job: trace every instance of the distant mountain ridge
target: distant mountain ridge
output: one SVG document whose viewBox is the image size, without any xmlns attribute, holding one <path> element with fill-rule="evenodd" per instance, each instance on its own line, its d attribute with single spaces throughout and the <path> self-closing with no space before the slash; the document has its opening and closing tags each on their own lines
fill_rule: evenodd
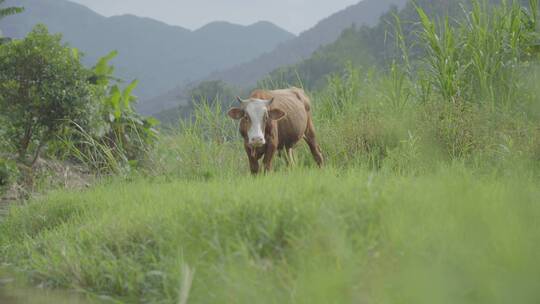
<svg viewBox="0 0 540 304">
<path fill-rule="evenodd" d="M 38 23 L 44 23 L 52 33 L 62 33 L 65 41 L 78 48 L 86 55 L 84 59 L 86 64 L 94 64 L 98 58 L 114 50 L 119 50 L 119 56 L 113 62 L 117 69 L 118 76 L 128 81 L 135 78 L 140 79 L 140 86 L 136 93 L 143 99 L 155 96 L 179 84 L 202 78 L 217 70 L 227 68 L 256 57 L 272 49 L 279 44 L 296 36 L 268 22 L 259 22 L 249 26 L 244 26 L 223 22 L 214 22 L 193 31 L 177 26 L 172 26 L 156 20 L 129 15 L 104 17 L 82 5 L 63 0 L 6 0 L 5 6 L 25 6 L 25 13 L 1 20 L 0 27 L 6 37 L 22 38 Z"/>
<path fill-rule="evenodd" d="M 333 42 L 339 37 L 343 30 L 353 25 L 361 26 L 363 25 L 372 26 L 378 23 L 380 17 L 394 5 L 398 7 L 403 7 L 407 2 L 407 0 L 364 0 L 360 2 L 334 14 L 324 19 L 312 28 L 300 34 L 297 38 L 284 42 L 271 52 L 262 55 L 251 61 L 235 66 L 235 67 L 214 73 L 207 80 L 222 80 L 234 85 L 253 85 L 263 77 L 276 68 L 288 65 L 293 64 L 312 55 L 319 47 Z"/>
<path fill-rule="evenodd" d="M 338 39 L 343 31 L 354 24 L 358 26 L 372 26 L 377 24 L 380 17 L 394 6 L 400 8 L 404 7 L 408 0 L 363 0 L 336 13 L 324 19 L 312 28 L 302 33 L 297 37 L 279 44 L 274 50 L 263 54 L 255 59 L 246 61 L 231 68 L 223 69 L 214 73 L 196 82 L 179 84 L 176 88 L 152 99 L 143 101 L 142 107 L 149 109 L 153 108 L 159 111 L 187 103 L 189 98 L 188 93 L 190 86 L 196 86 L 197 82 L 206 81 L 220 80 L 237 87 L 246 87 L 253 86 L 264 77 L 277 68 L 295 64 L 309 57 L 322 46 L 332 43 Z"/>
</svg>

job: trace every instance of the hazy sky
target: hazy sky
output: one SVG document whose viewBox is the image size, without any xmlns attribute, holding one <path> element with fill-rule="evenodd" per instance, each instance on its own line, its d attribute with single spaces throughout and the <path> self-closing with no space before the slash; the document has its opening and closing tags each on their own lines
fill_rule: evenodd
<svg viewBox="0 0 540 304">
<path fill-rule="evenodd" d="M 359 2 L 361 0 L 71 0 L 85 5 L 106 16 L 122 14 L 126 13 L 154 18 L 170 24 L 182 26 L 193 30 L 212 21 L 228 21 L 234 23 L 247 25 L 262 20 L 270 21 L 283 28 L 294 33 L 298 33 L 311 27 L 320 20 L 348 6 Z"/>
</svg>

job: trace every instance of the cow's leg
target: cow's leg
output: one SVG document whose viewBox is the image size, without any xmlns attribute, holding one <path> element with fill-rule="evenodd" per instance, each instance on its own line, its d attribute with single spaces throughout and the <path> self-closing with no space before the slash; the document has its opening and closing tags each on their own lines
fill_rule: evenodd
<svg viewBox="0 0 540 304">
<path fill-rule="evenodd" d="M 252 149 L 247 146 L 245 146 L 245 149 L 248 156 L 250 168 L 250 170 L 253 175 L 257 175 L 259 172 L 259 160 L 258 162 L 259 157 L 257 157 L 256 153 L 254 153 Z"/>
<path fill-rule="evenodd" d="M 318 166 L 321 167 L 324 165 L 324 160 L 320 147 L 317 142 L 316 137 L 315 130 L 311 117 L 309 117 L 308 120 L 308 124 L 306 132 L 304 138 L 305 139 Z"/>
<path fill-rule="evenodd" d="M 249 158 L 250 166 L 250 170 L 253 175 L 257 175 L 259 172 L 259 164 L 258 160 L 250 156 Z"/>
<path fill-rule="evenodd" d="M 269 172 L 272 171 L 272 166 L 273 158 L 277 150 L 277 148 L 276 146 L 272 144 L 268 144 L 265 153 L 263 161 L 264 165 L 265 172 Z"/>
</svg>

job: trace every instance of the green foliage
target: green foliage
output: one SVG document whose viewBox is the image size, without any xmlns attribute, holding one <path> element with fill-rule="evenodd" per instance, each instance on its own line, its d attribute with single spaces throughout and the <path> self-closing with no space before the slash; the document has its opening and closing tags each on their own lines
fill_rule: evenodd
<svg viewBox="0 0 540 304">
<path fill-rule="evenodd" d="M 93 74 L 89 81 L 98 86 L 107 89 L 114 73 L 114 66 L 109 64 L 111 60 L 118 56 L 118 51 L 113 51 L 108 54 L 100 58 L 93 68 Z"/>
<path fill-rule="evenodd" d="M 2 189 L 3 190 L 8 187 L 18 179 L 19 173 L 16 163 L 13 161 L 8 160 L 0 157 L 0 193 L 2 193 Z"/>
<path fill-rule="evenodd" d="M 1 19 L 8 16 L 20 13 L 24 11 L 24 8 L 20 7 L 8 7 L 6 8 L 0 8 L 0 19 Z M 2 6 L 5 1 L 6 0 L 0 0 L 0 6 Z"/>
<path fill-rule="evenodd" d="M 418 11 L 424 29 L 423 36 L 428 47 L 428 62 L 433 74 L 431 79 L 435 79 L 436 85 L 439 89 L 443 97 L 448 100 L 454 100 L 458 95 L 458 89 L 463 85 L 459 82 L 461 73 L 463 73 L 463 68 L 457 54 L 458 48 L 455 41 L 454 28 L 449 23 L 447 18 L 443 24 L 443 30 L 444 36 L 442 37 L 436 33 L 436 28 L 434 24 L 420 7 Z"/>
<path fill-rule="evenodd" d="M 133 81 L 121 91 L 118 85 L 113 85 L 104 101 L 104 106 L 105 116 L 108 120 L 110 129 L 107 136 L 108 140 L 118 146 L 121 150 L 125 151 L 126 155 L 129 160 L 141 160 L 156 139 L 157 133 L 155 127 L 158 123 L 155 119 L 149 118 L 144 118 L 135 112 L 132 107 L 132 103 L 136 100 L 132 93 L 139 81 Z"/>
<path fill-rule="evenodd" d="M 64 145 L 73 157 L 99 173 L 125 173 L 131 169 L 140 165 L 147 157 L 157 138 L 157 132 L 155 128 L 158 122 L 152 118 L 145 118 L 134 111 L 133 104 L 137 101 L 132 91 L 138 86 L 138 80 L 133 81 L 122 89 L 113 76 L 114 68 L 109 63 L 118 53 L 113 51 L 99 60 L 92 70 L 89 79 L 96 87 L 98 94 L 97 102 L 101 119 L 99 125 L 89 128 L 73 122 L 74 131 L 63 138 Z"/>
<path fill-rule="evenodd" d="M 349 63 L 348 67 L 344 70 L 342 74 L 331 74 L 327 79 L 328 84 L 321 98 L 321 103 L 317 110 L 318 110 L 317 115 L 326 117 L 330 120 L 335 119 L 334 115 L 340 115 L 350 107 L 352 102 L 354 102 L 359 97 L 360 87 L 360 72 L 353 67 L 352 63 Z"/>
<path fill-rule="evenodd" d="M 114 68 L 108 64 L 118 53 L 114 51 L 100 60 L 92 70 L 83 67 L 80 55 L 78 51 L 61 44 L 60 35 L 50 35 L 44 26 L 37 26 L 26 38 L 0 47 L 0 123 L 3 127 L 0 133 L 0 139 L 7 144 L 1 149 L 3 153 L 13 154 L 17 152 L 19 161 L 32 167 L 44 150 L 51 156 L 80 162 L 97 173 L 109 172 L 122 173 L 141 164 L 145 159 L 157 139 L 156 121 L 150 118 L 145 118 L 133 111 L 133 104 L 136 100 L 132 93 L 139 81 L 135 81 L 122 88 L 113 76 Z"/>
<path fill-rule="evenodd" d="M 72 132 L 67 136 L 62 139 L 61 151 L 65 154 L 63 157 L 73 159 L 82 164 L 93 172 L 100 174 L 109 174 L 113 173 L 119 175 L 128 173 L 131 169 L 129 160 L 124 151 L 115 145 L 111 146 L 110 141 L 103 141 L 104 137 L 98 137 L 90 133 L 84 128 L 74 123 Z"/>
<path fill-rule="evenodd" d="M 72 49 L 61 44 L 61 37 L 56 35 L 50 35 L 44 26 L 37 26 L 25 39 L 7 44 L 0 47 L 0 103 L 2 119 L 7 126 L 8 133 L 6 137 L 16 149 L 20 160 L 32 164 L 37 160 L 43 147 L 61 133 L 69 126 L 70 121 L 75 121 L 81 124 L 87 124 L 96 110 L 91 101 L 93 97 L 93 91 L 87 80 L 89 73 L 82 65 L 77 52 Z M 29 161 L 28 157 L 29 153 L 33 155 Z"/>
<path fill-rule="evenodd" d="M 221 100 L 217 99 L 212 101 L 205 100 L 201 100 L 198 104 L 194 105 L 193 120 L 181 121 L 181 129 L 187 134 L 202 136 L 206 139 L 213 142 L 220 143 L 231 140 L 232 138 L 236 138 L 237 131 L 233 123 L 224 119 L 223 118 L 223 114 L 226 110 L 222 105 Z"/>
</svg>

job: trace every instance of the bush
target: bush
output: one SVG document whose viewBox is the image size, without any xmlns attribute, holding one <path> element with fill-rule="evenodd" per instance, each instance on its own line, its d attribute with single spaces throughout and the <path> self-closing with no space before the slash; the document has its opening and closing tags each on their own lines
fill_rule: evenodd
<svg viewBox="0 0 540 304">
<path fill-rule="evenodd" d="M 113 76 L 114 68 L 108 62 L 118 55 L 116 51 L 101 58 L 95 66 L 89 71 L 91 75 L 89 79 L 95 87 L 96 97 L 93 102 L 98 110 L 98 119 L 96 124 L 90 125 L 82 125 L 72 121 L 72 131 L 64 134 L 60 151 L 66 153 L 65 157 L 74 158 L 99 174 L 106 173 L 124 173 L 129 172 L 131 168 L 139 166 L 146 158 L 157 139 L 156 120 L 152 118 L 146 118 L 133 111 L 133 104 L 137 99 L 132 93 L 138 84 L 136 80 L 123 88 Z"/>
</svg>

